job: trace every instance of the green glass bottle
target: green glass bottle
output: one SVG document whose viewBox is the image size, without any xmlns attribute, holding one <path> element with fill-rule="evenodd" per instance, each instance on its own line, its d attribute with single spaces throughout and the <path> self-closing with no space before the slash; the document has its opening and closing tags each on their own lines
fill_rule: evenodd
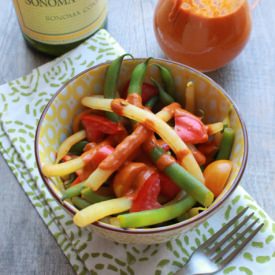
<svg viewBox="0 0 275 275">
<path fill-rule="evenodd" d="M 44 53 L 55 56 L 58 56 L 66 52 L 75 47 L 93 34 L 99 29 L 105 26 L 107 15 L 107 0 L 13 0 L 19 23 L 24 37 L 27 43 L 32 47 Z"/>
</svg>

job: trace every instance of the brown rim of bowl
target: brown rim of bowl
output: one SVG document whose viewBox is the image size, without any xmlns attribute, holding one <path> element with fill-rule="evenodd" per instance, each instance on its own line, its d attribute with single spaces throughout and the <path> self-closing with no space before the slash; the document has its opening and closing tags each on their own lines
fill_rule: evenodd
<svg viewBox="0 0 275 275">
<path fill-rule="evenodd" d="M 199 71 L 186 65 L 182 64 L 172 61 L 159 58 L 153 58 L 154 60 L 162 62 L 176 65 L 184 68 L 194 73 L 199 75 L 220 91 L 229 101 L 233 105 L 237 115 L 241 123 L 241 127 L 243 132 L 244 138 L 244 154 L 242 164 L 238 173 L 231 186 L 224 194 L 222 200 L 218 201 L 215 205 L 210 207 L 196 216 L 185 221 L 180 222 L 172 225 L 154 228 L 146 229 L 127 229 L 115 227 L 111 225 L 104 223 L 100 222 L 96 222 L 90 225 L 105 229 L 122 233 L 137 234 L 148 234 L 164 232 L 181 228 L 197 222 L 204 219 L 212 214 L 224 203 L 237 187 L 240 180 L 244 172 L 247 163 L 248 151 L 248 140 L 246 127 L 244 122 L 235 103 L 223 88 L 212 79 L 206 75 Z M 72 78 L 68 81 L 60 88 L 58 90 L 48 103 L 43 111 L 39 120 L 35 136 L 35 153 L 36 161 L 38 165 L 38 169 L 41 176 L 48 189 L 55 199 L 68 211 L 72 214 L 76 213 L 72 206 L 63 202 L 57 195 L 54 190 L 48 182 L 48 178 L 44 176 L 41 169 L 41 165 L 38 152 L 38 137 L 40 133 L 41 122 L 42 122 L 50 106 L 57 96 L 70 83 L 82 75 L 101 66 L 110 64 L 110 62 L 106 62 L 97 65 L 86 70 L 80 73 Z M 147 58 L 136 58 L 134 60 L 143 61 Z M 123 62 L 129 62 L 134 61 L 131 59 L 127 59 Z"/>
</svg>

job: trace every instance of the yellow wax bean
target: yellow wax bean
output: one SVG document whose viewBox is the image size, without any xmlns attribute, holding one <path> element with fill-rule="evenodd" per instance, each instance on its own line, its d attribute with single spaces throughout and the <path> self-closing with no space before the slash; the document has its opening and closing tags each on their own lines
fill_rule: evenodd
<svg viewBox="0 0 275 275">
<path fill-rule="evenodd" d="M 86 180 L 84 184 L 88 187 L 92 189 L 94 191 L 98 190 L 103 183 L 109 178 L 114 171 L 112 170 L 103 170 L 98 167 L 95 171 L 93 171 L 89 177 Z"/>
<path fill-rule="evenodd" d="M 58 176 L 64 176 L 72 173 L 84 167 L 85 164 L 82 158 L 80 157 L 73 159 L 63 163 L 55 164 L 47 164 L 42 167 L 42 171 L 45 176 L 47 177 Z"/>
<path fill-rule="evenodd" d="M 194 83 L 191 81 L 189 81 L 186 86 L 185 95 L 185 109 L 190 112 L 193 113 L 195 112 L 195 94 Z"/>
<path fill-rule="evenodd" d="M 74 134 L 70 136 L 66 139 L 63 142 L 60 146 L 58 151 L 57 156 L 56 163 L 57 163 L 68 153 L 72 146 L 84 139 L 85 139 L 86 135 L 86 134 L 84 130 L 80 130 L 82 131 L 77 132 Z"/>
<path fill-rule="evenodd" d="M 223 122 L 216 122 L 218 123 L 208 124 L 207 127 L 207 131 L 208 135 L 213 135 L 217 133 L 222 131 L 224 127 L 224 126 Z"/>
<path fill-rule="evenodd" d="M 188 213 L 190 217 L 193 217 L 197 215 L 201 212 L 207 210 L 207 208 L 203 207 L 193 207 L 195 208 L 191 208 Z"/>
<path fill-rule="evenodd" d="M 76 225 L 80 227 L 84 227 L 105 217 L 115 214 L 121 213 L 130 209 L 132 204 L 132 200 L 128 198 L 122 197 L 123 198 L 118 198 L 100 202 L 87 207 L 80 211 L 74 216 L 73 220 Z"/>
</svg>

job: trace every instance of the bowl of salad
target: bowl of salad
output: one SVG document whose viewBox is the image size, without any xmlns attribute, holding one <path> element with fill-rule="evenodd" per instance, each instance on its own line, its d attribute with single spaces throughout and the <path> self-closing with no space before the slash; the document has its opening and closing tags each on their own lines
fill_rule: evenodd
<svg viewBox="0 0 275 275">
<path fill-rule="evenodd" d="M 245 125 L 235 104 L 219 85 L 203 74 L 187 66 L 170 61 L 152 58 L 136 59 L 126 53 L 111 62 L 98 65 L 79 74 L 66 83 L 52 98 L 43 112 L 38 125 L 35 140 L 35 151 L 38 168 L 45 184 L 55 198 L 71 215 L 76 226 L 90 228 L 108 239 L 123 243 L 148 244 L 165 242 L 205 221 L 220 208 L 239 183 L 246 165 L 248 148 L 248 143 Z"/>
</svg>

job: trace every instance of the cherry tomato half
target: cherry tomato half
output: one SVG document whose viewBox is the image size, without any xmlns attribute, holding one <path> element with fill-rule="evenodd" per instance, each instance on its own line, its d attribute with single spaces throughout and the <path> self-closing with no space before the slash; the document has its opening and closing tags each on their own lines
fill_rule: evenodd
<svg viewBox="0 0 275 275">
<path fill-rule="evenodd" d="M 205 183 L 206 186 L 212 191 L 216 198 L 221 192 L 222 192 L 225 186 L 228 179 L 233 166 L 232 161 L 228 160 L 218 160 L 209 164 L 204 171 Z"/>
</svg>

